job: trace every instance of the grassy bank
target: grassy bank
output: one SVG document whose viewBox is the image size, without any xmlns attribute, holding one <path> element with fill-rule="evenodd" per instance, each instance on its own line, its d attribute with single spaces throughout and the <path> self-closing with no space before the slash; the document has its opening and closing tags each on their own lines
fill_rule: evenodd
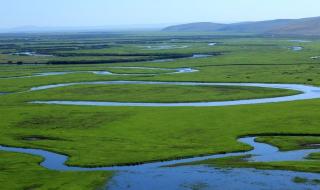
<svg viewBox="0 0 320 190">
<path fill-rule="evenodd" d="M 276 89 L 253 87 L 218 86 L 190 86 L 168 85 L 116 85 L 78 85 L 32 92 L 15 95 L 9 95 L 18 102 L 24 101 L 25 102 L 39 100 L 64 100 L 75 101 L 79 100 L 98 101 L 130 102 L 146 102 L 165 103 L 188 102 L 196 102 L 219 101 L 249 99 L 273 97 L 278 96 L 284 96 L 298 94 L 299 92 L 291 90 Z"/>
<path fill-rule="evenodd" d="M 111 177 L 111 172 L 69 172 L 49 171 L 39 166 L 38 164 L 41 160 L 41 158 L 36 157 L 28 155 L 15 153 L 9 153 L 0 151 L 0 164 L 1 168 L 0 173 L 0 181 L 2 189 L 13 190 L 29 189 L 46 190 L 58 189 L 65 190 L 78 190 L 97 189 L 101 187 L 105 184 L 106 180 Z"/>
<path fill-rule="evenodd" d="M 248 146 L 240 144 L 236 141 L 237 137 L 249 134 L 273 134 L 277 133 L 296 134 L 319 134 L 318 126 L 319 120 L 319 100 L 315 100 L 268 104 L 240 106 L 196 108 L 161 108 L 107 107 L 76 106 L 33 105 L 27 104 L 22 105 L 11 102 L 10 96 L 1 96 L 0 113 L 7 116 L 1 118 L 1 144 L 26 147 L 41 148 L 58 152 L 62 152 L 71 156 L 68 164 L 84 166 L 94 166 L 135 163 L 148 161 L 172 159 L 176 158 L 233 151 L 248 150 Z M 24 137 L 34 135 L 49 137 L 55 137 L 59 140 L 24 140 Z M 304 107 L 306 111 L 300 111 L 299 107 Z"/>
<path fill-rule="evenodd" d="M 319 167 L 320 162 L 318 161 L 298 161 L 276 162 L 249 162 L 245 160 L 251 156 L 249 155 L 247 156 L 229 157 L 223 158 L 204 160 L 206 161 L 193 162 L 184 164 L 174 165 L 170 167 L 173 167 L 191 165 L 206 165 L 211 167 L 228 168 L 252 168 L 266 170 L 285 170 L 298 171 L 307 172 L 320 173 L 320 165 Z"/>
</svg>

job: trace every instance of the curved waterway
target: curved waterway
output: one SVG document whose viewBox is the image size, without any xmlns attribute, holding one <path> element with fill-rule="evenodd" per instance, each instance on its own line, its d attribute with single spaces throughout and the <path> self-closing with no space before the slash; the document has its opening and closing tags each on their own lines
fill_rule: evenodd
<svg viewBox="0 0 320 190">
<path fill-rule="evenodd" d="M 128 76 L 143 76 L 148 75 L 152 76 L 159 75 L 159 74 L 153 73 L 115 73 L 108 71 L 71 71 L 67 72 L 51 72 L 39 73 L 33 76 L 42 76 L 61 75 L 67 74 L 84 73 L 90 73 L 98 75 L 109 75 Z M 198 70 L 190 68 L 174 68 L 172 69 L 168 68 L 164 68 L 146 67 L 108 67 L 111 69 L 136 69 L 151 70 L 168 71 L 160 74 L 171 74 L 186 73 L 188 73 L 197 72 Z"/>
<path fill-rule="evenodd" d="M 277 148 L 268 144 L 255 142 L 255 137 L 245 137 L 238 140 L 239 142 L 247 144 L 253 147 L 252 151 L 213 155 L 160 162 L 147 163 L 133 166 L 125 166 L 105 167 L 89 168 L 70 166 L 65 165 L 68 156 L 63 155 L 40 149 L 28 149 L 12 147 L 0 146 L 1 151 L 24 153 L 43 157 L 44 159 L 40 165 L 50 170 L 67 171 L 116 171 L 114 177 L 105 185 L 105 189 L 112 190 L 161 190 L 165 189 L 172 190 L 204 189 L 253 190 L 262 190 L 266 189 L 281 190 L 303 189 L 319 190 L 319 185 L 312 183 L 297 183 L 293 182 L 294 177 L 305 178 L 311 180 L 316 179 L 320 179 L 320 174 L 302 172 L 271 170 L 261 170 L 245 168 L 230 168 L 226 169 L 209 167 L 201 165 L 195 166 L 165 167 L 171 165 L 224 157 L 234 156 L 253 155 L 248 161 L 253 162 L 292 161 L 303 161 L 305 157 L 311 153 L 320 152 L 320 149 L 310 149 L 282 152 Z M 122 84 L 127 85 L 134 84 L 157 85 L 180 85 L 203 86 L 242 86 L 271 88 L 295 90 L 302 93 L 296 95 L 281 97 L 231 101 L 213 102 L 169 103 L 137 103 L 115 102 L 70 101 L 36 101 L 32 103 L 51 104 L 76 105 L 107 106 L 150 106 L 154 107 L 169 106 L 223 106 L 282 102 L 320 98 L 320 88 L 313 86 L 293 84 L 275 84 L 253 83 L 209 83 L 187 82 L 120 81 L 101 81 L 99 82 L 84 82 L 59 84 L 34 87 L 29 91 L 35 91 L 82 84 L 91 85 L 99 84 L 103 85 Z M 172 69 L 170 74 L 194 72 L 197 71 L 190 68 L 183 68 L 179 69 Z M 98 74 L 109 74 L 104 71 L 89 71 L 92 72 L 103 72 Z M 42 73 L 44 76 L 57 73 Z"/>
<path fill-rule="evenodd" d="M 202 166 L 165 167 L 175 164 L 179 164 L 210 159 L 252 154 L 254 156 L 248 161 L 255 162 L 288 161 L 301 161 L 311 153 L 320 152 L 320 149 L 310 149 L 282 152 L 277 148 L 267 144 L 254 142 L 256 137 L 245 137 L 238 140 L 239 142 L 247 144 L 253 147 L 253 150 L 244 152 L 221 154 L 160 162 L 148 163 L 139 165 L 89 168 L 66 166 L 65 163 L 68 159 L 67 156 L 43 150 L 35 149 L 29 149 L 0 146 L 0 150 L 10 152 L 24 153 L 43 157 L 44 161 L 40 165 L 50 170 L 67 171 L 118 171 L 112 179 L 106 186 L 107 189 L 115 190 L 124 189 L 136 190 L 151 189 L 159 190 L 166 189 L 192 189 L 192 186 L 202 185 L 204 189 L 244 189 L 248 190 L 253 189 L 277 189 L 281 190 L 290 189 L 316 189 L 320 187 L 313 184 L 299 184 L 292 181 L 293 178 L 298 177 L 312 179 L 320 179 L 320 174 L 307 173 L 302 172 L 267 170 L 260 170 L 243 168 L 239 169 L 225 169 Z"/>
<path fill-rule="evenodd" d="M 32 75 L 26 76 L 6 77 L 0 78 L 1 79 L 7 79 L 22 78 L 41 77 L 47 76 L 62 75 L 70 74 L 83 73 L 89 73 L 99 75 L 108 75 L 127 76 L 154 76 L 162 74 L 172 74 L 187 73 L 198 72 L 198 70 L 190 68 L 166 68 L 146 67 L 108 67 L 111 69 L 137 69 L 152 70 L 167 71 L 167 72 L 156 74 L 158 73 L 115 73 L 108 71 L 63 71 L 49 72 L 37 73 Z"/>
<path fill-rule="evenodd" d="M 169 74 L 188 73 L 197 72 L 198 70 L 190 68 L 166 68 L 146 67 L 133 67 L 135 66 L 129 67 L 123 67 L 119 66 L 121 67 L 108 67 L 111 69 L 115 68 L 122 69 L 141 69 L 152 70 L 156 70 L 169 71 L 166 73 L 158 73 L 160 74 L 154 73 L 138 73 L 140 74 L 132 73 L 113 73 L 109 71 L 105 70 L 106 71 L 60 71 L 50 72 L 36 73 L 32 75 L 24 76 L 0 77 L 0 79 L 17 79 L 22 78 L 41 77 L 45 76 L 62 75 L 80 73 L 89 73 L 99 75 L 107 75 L 132 76 L 154 76 L 162 74 Z M 144 61 L 147 62 L 155 62 L 153 63 L 162 62 L 169 62 L 181 59 L 192 59 L 205 58 L 213 56 L 214 55 L 206 54 L 193 54 L 192 56 L 183 58 L 160 59 L 156 59 L 151 61 Z"/>
<path fill-rule="evenodd" d="M 194 86 L 237 86 L 256 87 L 271 88 L 282 89 L 286 89 L 293 90 L 301 92 L 300 94 L 287 96 L 270 98 L 250 99 L 229 101 L 207 102 L 198 102 L 176 103 L 147 103 L 113 102 L 87 101 L 34 101 L 31 103 L 44 104 L 73 105 L 90 106 L 122 106 L 145 107 L 184 107 L 188 106 L 195 107 L 227 106 L 240 105 L 260 104 L 265 103 L 287 102 L 290 101 L 304 100 L 320 98 L 320 88 L 318 87 L 305 85 L 293 84 L 277 84 L 255 83 L 211 83 L 189 82 L 164 82 L 142 81 L 102 81 L 98 82 L 88 82 L 70 83 L 50 85 L 35 87 L 29 90 L 34 91 L 43 90 L 56 88 L 83 84 L 86 85 L 115 85 L 113 84 L 122 85 L 138 84 L 149 85 L 171 85 Z"/>
</svg>

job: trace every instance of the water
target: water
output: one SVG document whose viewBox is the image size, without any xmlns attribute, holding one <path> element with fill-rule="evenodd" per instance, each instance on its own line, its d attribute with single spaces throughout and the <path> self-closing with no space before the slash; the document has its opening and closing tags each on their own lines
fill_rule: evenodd
<svg viewBox="0 0 320 190">
<path fill-rule="evenodd" d="M 293 84 L 277 84 L 255 83 L 211 83 L 189 82 L 164 82 L 142 81 L 101 81 L 99 82 L 86 82 L 70 83 L 51 85 L 41 86 L 30 89 L 32 91 L 44 90 L 49 89 L 77 85 L 81 84 L 90 85 L 110 85 L 114 84 L 123 85 L 137 84 L 152 85 L 171 85 L 194 86 L 236 86 L 259 87 L 269 88 L 286 89 L 293 90 L 301 92 L 300 94 L 287 96 L 270 98 L 250 99 L 229 101 L 209 102 L 198 102 L 176 103 L 147 103 L 125 102 L 110 102 L 88 101 L 35 101 L 31 103 L 44 104 L 74 105 L 91 106 L 133 106 L 140 107 L 138 106 L 149 107 L 184 107 L 188 106 L 197 107 L 222 106 L 244 105 L 255 104 L 269 103 L 284 102 L 300 100 L 306 100 L 320 98 L 320 88 L 318 87 L 305 85 Z"/>
<path fill-rule="evenodd" d="M 194 54 L 191 58 L 195 59 L 200 58 L 205 58 L 210 57 L 213 55 L 203 54 Z"/>
<path fill-rule="evenodd" d="M 209 43 L 208 46 L 213 46 L 217 45 L 217 43 Z"/>
<path fill-rule="evenodd" d="M 252 158 L 248 160 L 258 162 L 265 162 L 276 161 L 274 162 L 283 161 L 299 161 L 304 160 L 306 156 L 312 153 L 319 152 L 320 152 L 320 148 L 318 149 L 310 149 L 300 150 L 290 151 L 280 152 L 278 148 L 264 143 L 260 143 L 256 142 L 254 137 L 247 137 L 249 138 L 245 138 L 238 140 L 241 142 L 255 147 L 254 150 L 248 152 L 248 154 L 257 155 Z"/>
<path fill-rule="evenodd" d="M 147 174 L 144 172 L 139 171 L 129 172 L 120 172 L 114 176 L 112 180 L 106 185 L 106 190 L 185 190 L 245 190 L 319 190 L 319 186 L 308 184 L 298 184 L 293 182 L 292 179 L 296 177 L 311 179 L 319 179 L 320 175 L 318 174 L 302 173 L 295 172 L 270 170 L 266 171 L 251 169 L 227 169 L 211 168 L 204 166 L 190 166 L 186 167 L 169 168 L 153 170 L 149 170 Z"/>
<path fill-rule="evenodd" d="M 107 71 L 77 71 L 71 72 L 53 72 L 41 73 L 37 74 L 37 76 L 41 76 L 60 75 L 76 73 L 86 73 L 84 72 L 92 73 L 98 75 L 111 75 L 130 76 L 128 75 L 135 76 L 154 75 L 160 75 L 158 74 L 148 74 L 140 73 L 142 74 L 128 73 L 122 73 L 124 74 L 118 73 L 114 73 Z M 199 71 L 191 68 L 181 68 L 169 69 L 163 68 L 145 67 L 111 67 L 109 68 L 128 69 L 136 69 L 155 70 L 162 70 L 167 71 L 169 72 L 164 74 L 168 74 L 187 73 L 195 72 Z"/>
<path fill-rule="evenodd" d="M 190 47 L 187 45 L 171 45 L 167 44 L 169 45 L 162 45 L 146 46 L 142 46 L 142 47 L 147 49 L 148 50 L 162 50 L 177 49 L 184 49 Z"/>
<path fill-rule="evenodd" d="M 200 161 L 210 159 L 227 157 L 234 156 L 238 156 L 250 154 L 254 155 L 249 161 L 256 162 L 286 161 L 302 161 L 307 156 L 312 153 L 320 152 L 320 148 L 318 149 L 307 149 L 290 151 L 282 152 L 277 148 L 267 144 L 255 142 L 255 137 L 245 137 L 238 140 L 240 142 L 251 146 L 255 149 L 245 152 L 231 153 L 196 157 L 176 160 L 165 161 L 159 162 L 147 163 L 139 165 L 127 166 L 100 167 L 94 168 L 88 168 L 80 167 L 66 166 L 65 163 L 68 159 L 68 156 L 63 155 L 39 149 L 30 149 L 11 147 L 0 146 L 0 150 L 4 151 L 13 152 L 17 152 L 40 156 L 44 158 L 44 161 L 40 165 L 50 170 L 69 171 L 143 171 L 149 169 L 154 169 L 171 165 L 186 163 L 191 162 Z"/>
<path fill-rule="evenodd" d="M 127 76 L 152 76 L 161 75 L 159 74 L 152 74 L 145 73 L 147 74 L 141 73 L 142 74 L 128 73 L 113 73 L 109 71 L 63 71 L 59 72 L 49 72 L 37 73 L 33 75 L 27 76 L 21 76 L 13 77 L 1 78 L 4 79 L 25 78 L 38 77 L 50 76 L 61 75 L 71 74 L 82 73 L 90 73 L 98 75 L 108 75 Z M 169 74 L 188 73 L 197 72 L 198 70 L 190 68 L 177 68 L 169 69 L 165 68 L 145 67 L 110 67 L 111 69 L 113 68 L 117 68 L 122 69 L 120 68 L 127 69 L 136 69 L 155 70 L 164 70 L 169 72 L 167 73 L 161 73 L 164 74 Z"/>
<path fill-rule="evenodd" d="M 40 156 L 45 159 L 40 165 L 50 170 L 65 171 L 116 171 L 115 176 L 105 185 L 105 189 L 112 190 L 161 190 L 166 189 L 170 190 L 207 189 L 248 190 L 288 190 L 299 189 L 318 190 L 319 186 L 312 184 L 301 184 L 292 182 L 293 178 L 297 177 L 311 179 L 320 179 L 320 174 L 301 172 L 269 170 L 261 170 L 245 168 L 230 168 L 226 169 L 203 166 L 196 166 L 166 167 L 165 166 L 215 158 L 220 158 L 232 156 L 238 156 L 250 154 L 255 155 L 247 161 L 254 162 L 287 161 L 301 161 L 311 153 L 320 152 L 320 149 L 311 149 L 281 152 L 277 148 L 267 144 L 255 142 L 255 137 L 239 138 L 239 142 L 247 144 L 255 148 L 252 151 L 233 153 L 213 155 L 160 162 L 149 163 L 132 166 L 126 166 L 106 167 L 88 168 L 69 166 L 64 164 L 68 160 L 68 156 L 63 155 L 39 149 L 25 149 L 21 148 L 0 146 L 0 150 L 4 151 L 24 153 Z M 99 82 L 91 82 L 71 83 L 51 85 L 36 87 L 32 88 L 31 91 L 44 90 L 48 89 L 81 84 L 137 84 L 178 85 L 209 86 L 247 86 L 271 88 L 288 89 L 300 91 L 301 94 L 283 97 L 233 101 L 215 102 L 175 103 L 170 104 L 154 103 L 132 103 L 110 102 L 89 102 L 61 101 L 35 102 L 36 103 L 76 105 L 109 106 L 213 106 L 221 106 L 264 103 L 279 102 L 320 98 L 320 88 L 312 86 L 293 84 L 272 84 L 250 83 L 207 83 L 185 82 L 157 82 L 135 81 L 103 81 Z M 185 73 L 194 72 L 198 71 L 190 68 L 181 68 L 177 69 L 168 69 L 171 74 L 176 73 Z M 110 74 L 103 71 L 89 71 L 92 72 L 103 72 L 98 74 Z M 57 72 L 53 73 L 47 73 L 48 75 L 57 74 Z"/>
<path fill-rule="evenodd" d="M 46 57 L 51 57 L 54 55 L 41 54 L 34 52 L 19 52 L 17 53 L 13 53 L 9 54 L 12 55 L 27 56 L 31 56 Z"/>
<path fill-rule="evenodd" d="M 312 41 L 306 40 L 289 40 L 287 41 L 292 42 L 305 43 L 310 43 Z"/>
<path fill-rule="evenodd" d="M 100 75 L 111 75 L 114 74 L 108 71 L 92 71 L 93 74 Z"/>
<path fill-rule="evenodd" d="M 157 63 L 166 62 L 170 62 L 181 59 L 192 59 L 205 58 L 210 57 L 213 55 L 205 54 L 193 54 L 192 56 L 183 58 L 167 59 L 157 59 L 150 62 Z"/>
<path fill-rule="evenodd" d="M 80 73 L 90 73 L 98 75 L 107 75 L 132 76 L 152 76 L 161 75 L 159 74 L 147 74 L 149 73 L 143 74 L 144 73 L 139 74 L 131 73 L 133 74 L 127 73 L 122 74 L 120 73 L 113 73 L 109 71 L 60 71 L 56 72 L 48 72 L 38 73 L 28 76 L 5 77 L 0 78 L 1 79 L 16 79 L 23 78 L 40 77 L 47 76 L 62 75 Z M 198 70 L 190 68 L 182 68 L 168 69 L 164 68 L 144 67 L 109 67 L 112 68 L 117 68 L 138 69 L 152 69 L 157 70 L 155 69 L 171 71 L 173 72 L 165 73 L 163 74 L 173 74 L 186 73 L 197 72 Z M 205 54 L 195 54 L 191 56 L 186 58 L 187 59 L 193 59 L 210 57 L 213 55 Z M 174 59 L 159 59 L 151 61 L 152 62 L 156 63 L 159 62 L 168 62 L 180 59 L 185 59 L 183 58 L 178 58 Z M 33 52 L 27 52 L 28 54 Z M 147 62 L 151 62 L 149 61 L 147 61 Z"/>
<path fill-rule="evenodd" d="M 277 190 L 294 189 L 318 189 L 319 186 L 308 184 L 297 184 L 292 181 L 293 177 L 298 177 L 312 179 L 320 179 L 320 174 L 307 173 L 303 172 L 268 170 L 261 170 L 245 168 L 238 169 L 234 168 L 225 169 L 202 166 L 165 167 L 165 166 L 209 159 L 250 154 L 254 154 L 251 160 L 252 162 L 259 161 L 267 162 L 274 161 L 302 161 L 308 154 L 320 151 L 320 149 L 310 149 L 284 152 L 280 152 L 277 148 L 267 144 L 255 142 L 255 137 L 247 137 L 239 139 L 239 142 L 245 143 L 253 147 L 253 150 L 245 152 L 222 154 L 176 160 L 161 162 L 150 163 L 132 166 L 101 167 L 95 168 L 70 167 L 63 164 L 68 160 L 67 156 L 62 155 L 42 150 L 34 149 L 28 149 L 0 146 L 0 150 L 4 151 L 25 153 L 40 156 L 46 159 L 40 165 L 50 170 L 67 171 L 117 171 L 116 175 L 106 184 L 106 189 L 111 190 L 120 190 L 124 189 L 133 190 L 160 190 L 165 189 L 176 190 L 190 189 L 202 187 L 204 189 L 230 189 L 234 190 L 241 189 L 251 190 L 273 189 Z"/>
<path fill-rule="evenodd" d="M 174 61 L 176 59 L 158 59 L 150 61 L 152 63 L 157 63 L 170 62 Z"/>
<path fill-rule="evenodd" d="M 90 73 L 98 75 L 109 75 L 113 74 L 113 73 L 106 71 L 61 71 L 62 72 L 58 71 L 54 72 L 50 72 L 36 73 L 32 75 L 28 76 L 23 76 L 9 77 L 5 77 L 0 79 L 15 79 L 24 78 L 41 77 L 47 76 L 64 75 L 68 74 L 83 73 Z"/>
<path fill-rule="evenodd" d="M 32 76 L 45 76 L 60 75 L 70 74 L 81 73 L 90 73 L 98 75 L 110 75 L 114 74 L 108 71 L 64 71 L 62 72 L 50 72 L 38 73 Z"/>
<path fill-rule="evenodd" d="M 314 56 L 310 58 L 312 59 L 316 60 L 314 59 L 320 59 L 320 56 Z"/>
<path fill-rule="evenodd" d="M 292 51 L 299 51 L 303 50 L 303 47 L 299 46 L 294 46 L 290 48 Z"/>
</svg>

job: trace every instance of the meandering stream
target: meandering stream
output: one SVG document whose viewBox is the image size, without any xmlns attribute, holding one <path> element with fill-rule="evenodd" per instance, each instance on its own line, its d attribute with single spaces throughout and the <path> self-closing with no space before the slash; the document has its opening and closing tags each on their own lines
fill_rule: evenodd
<svg viewBox="0 0 320 190">
<path fill-rule="evenodd" d="M 40 165 L 50 170 L 67 171 L 116 171 L 115 176 L 106 184 L 105 188 L 109 190 L 120 190 L 124 189 L 133 190 L 159 190 L 168 189 L 172 190 L 197 189 L 213 189 L 252 190 L 272 189 L 275 190 L 310 189 L 315 190 L 320 188 L 317 184 L 307 184 L 295 183 L 291 180 L 296 177 L 312 179 L 320 179 L 320 174 L 302 172 L 271 170 L 261 170 L 245 168 L 232 168 L 226 169 L 203 166 L 196 166 L 166 167 L 165 166 L 215 158 L 220 158 L 232 156 L 238 156 L 250 154 L 255 155 L 248 161 L 255 162 L 286 161 L 302 161 L 305 157 L 311 153 L 320 152 L 320 149 L 310 149 L 282 152 L 277 148 L 268 144 L 255 142 L 255 137 L 238 138 L 238 142 L 247 144 L 255 149 L 245 152 L 212 155 L 160 162 L 148 163 L 139 165 L 129 166 L 87 168 L 64 165 L 68 158 L 67 156 L 39 149 L 28 149 L 13 147 L 0 146 L 1 151 L 24 153 L 43 157 L 45 159 Z M 296 84 L 276 84 L 254 83 L 211 83 L 189 82 L 167 82 L 145 81 L 99 81 L 97 82 L 85 82 L 58 84 L 34 87 L 29 91 L 36 91 L 82 84 L 89 85 L 110 85 L 114 84 L 123 85 L 137 84 L 150 85 L 180 85 L 203 86 L 241 86 L 286 89 L 295 90 L 301 92 L 300 94 L 281 97 L 244 100 L 213 102 L 167 103 L 145 103 L 111 102 L 77 101 L 35 101 L 31 103 L 48 104 L 75 105 L 106 106 L 151 106 L 155 107 L 168 106 L 172 107 L 187 106 L 225 106 L 266 103 L 282 102 L 320 98 L 320 87 Z M 196 72 L 196 70 L 189 68 L 182 68 L 178 69 L 168 69 L 171 74 Z M 43 73 L 37 75 L 46 76 L 62 73 Z M 86 71 L 89 72 L 108 72 L 106 71 Z M 94 73 L 97 74 L 111 74 L 109 73 Z M 71 72 L 64 72 L 63 74 L 68 74 Z"/>
<path fill-rule="evenodd" d="M 115 84 L 122 85 L 138 84 L 149 85 L 172 85 L 195 86 L 237 86 L 258 87 L 269 88 L 286 89 L 293 90 L 301 92 L 300 94 L 288 96 L 269 98 L 252 99 L 228 101 L 210 102 L 198 102 L 176 103 L 147 103 L 113 102 L 86 101 L 63 101 L 65 100 L 57 101 L 34 101 L 31 103 L 44 104 L 51 104 L 70 105 L 93 106 L 131 106 L 156 107 L 187 107 L 185 106 L 200 107 L 225 106 L 242 105 L 257 104 L 266 103 L 285 102 L 292 101 L 313 99 L 320 98 L 320 88 L 318 87 L 305 85 L 293 84 L 277 84 L 255 83 L 212 83 L 190 82 L 166 82 L 144 81 L 102 81 L 98 82 L 84 82 L 70 83 L 50 85 L 35 87 L 30 89 L 31 91 L 35 91 L 51 89 L 56 88 L 83 84 L 86 85 L 111 85 Z"/>
<path fill-rule="evenodd" d="M 15 79 L 24 78 L 41 77 L 45 76 L 62 75 L 80 73 L 89 73 L 99 75 L 107 75 L 132 76 L 153 76 L 160 75 L 157 73 L 127 73 L 114 73 L 107 70 L 102 70 L 104 71 L 56 71 L 50 72 L 36 73 L 31 75 L 23 76 L 22 76 L 0 77 L 0 79 Z M 187 68 L 166 68 L 146 67 L 120 67 L 122 66 L 116 67 L 107 67 L 110 69 L 139 69 L 152 70 L 156 70 L 169 71 L 165 73 L 159 73 L 162 74 L 171 74 L 184 73 L 188 73 L 197 72 L 198 70 L 186 67 Z M 147 62 L 155 62 L 153 63 L 162 62 L 168 62 L 177 60 L 182 59 L 194 59 L 205 58 L 213 56 L 214 55 L 206 54 L 193 54 L 192 56 L 184 58 L 176 58 L 166 59 L 168 58 L 162 59 L 157 59 L 150 61 L 144 61 Z"/>
<path fill-rule="evenodd" d="M 32 75 L 24 76 L 5 77 L 1 78 L 0 79 L 16 79 L 23 78 L 42 77 L 46 76 L 63 75 L 69 74 L 84 73 L 89 73 L 99 75 L 109 75 L 128 76 L 153 76 L 160 75 L 156 73 L 115 73 L 105 70 L 103 71 L 60 71 L 50 72 L 36 73 Z M 198 70 L 190 68 L 164 68 L 146 67 L 109 67 L 109 69 L 135 69 L 154 70 L 158 70 L 163 71 L 168 71 L 160 74 L 173 74 L 186 73 L 198 72 Z"/>
<path fill-rule="evenodd" d="M 169 189 L 192 189 L 191 186 L 204 185 L 203 189 L 244 189 L 248 190 L 252 189 L 277 189 L 281 190 L 288 189 L 316 189 L 320 187 L 315 184 L 301 184 L 295 183 L 291 180 L 295 177 L 314 179 L 320 179 L 320 174 L 288 171 L 266 170 L 260 170 L 244 168 L 240 169 L 233 168 L 225 169 L 202 166 L 165 167 L 171 165 L 224 157 L 246 155 L 250 154 L 254 155 L 250 161 L 253 162 L 290 161 L 303 161 L 305 157 L 311 153 L 320 152 L 320 149 L 311 149 L 282 152 L 277 148 L 267 144 L 254 142 L 256 137 L 245 137 L 238 140 L 241 143 L 245 143 L 255 148 L 250 151 L 244 152 L 221 154 L 160 162 L 148 163 L 139 165 L 129 166 L 102 167 L 92 168 L 87 168 L 70 166 L 66 166 L 65 163 L 68 159 L 67 156 L 43 150 L 35 149 L 29 149 L 0 146 L 0 150 L 4 151 L 24 153 L 43 157 L 45 159 L 40 165 L 50 170 L 67 171 L 117 171 L 114 177 L 106 186 L 107 189 L 116 190 L 122 189 L 139 190 L 147 190 L 152 189 L 156 190 Z"/>
</svg>

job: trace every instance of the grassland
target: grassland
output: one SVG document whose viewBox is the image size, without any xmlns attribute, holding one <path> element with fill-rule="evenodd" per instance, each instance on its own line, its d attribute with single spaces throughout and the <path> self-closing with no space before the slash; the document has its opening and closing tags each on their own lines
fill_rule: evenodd
<svg viewBox="0 0 320 190">
<path fill-rule="evenodd" d="M 318 115 L 319 109 L 318 100 L 302 101 L 286 103 L 279 103 L 262 105 L 238 106 L 215 108 L 141 108 L 113 108 L 77 106 L 60 106 L 34 105 L 26 104 L 22 106 L 11 101 L 9 96 L 2 96 L 1 115 L 6 115 L 1 120 L 1 127 L 2 145 L 42 148 L 57 152 L 62 152 L 71 156 L 67 164 L 83 166 L 94 166 L 135 163 L 147 161 L 170 159 L 195 155 L 209 154 L 245 150 L 249 150 L 248 146 L 237 143 L 237 137 L 249 134 L 287 133 L 292 134 L 318 134 Z M 40 140 L 36 141 L 24 140 L 26 137 L 34 135 L 55 138 L 59 140 Z M 302 112 L 298 108 L 303 106 L 308 112 Z"/>
<path fill-rule="evenodd" d="M 298 94 L 299 92 L 288 90 L 251 87 L 209 86 L 188 86 L 166 85 L 77 85 L 73 86 L 59 88 L 32 92 L 16 95 L 12 95 L 24 102 L 36 100 L 64 100 L 75 101 L 79 100 L 100 101 L 129 102 L 145 102 L 164 103 L 187 102 L 223 101 L 228 100 L 250 99 L 271 97 L 280 96 L 284 96 Z"/>
<path fill-rule="evenodd" d="M 315 173 L 320 173 L 319 166 L 319 161 L 311 161 L 305 162 L 297 161 L 275 162 L 249 162 L 245 160 L 251 156 L 249 154 L 248 156 L 244 156 L 230 157 L 214 159 L 210 159 L 203 161 L 187 163 L 188 164 L 182 164 L 170 166 L 173 167 L 191 165 L 206 165 L 211 167 L 230 168 L 253 168 L 265 170 L 281 170 L 302 171 L 307 171 Z"/>
<path fill-rule="evenodd" d="M 41 162 L 41 159 L 33 156 L 21 154 L 2 152 L 0 152 L 0 169 L 1 167 L 0 176 L 0 181 L 2 189 L 13 189 L 17 190 L 24 189 L 33 189 L 44 190 L 55 189 L 68 190 L 72 189 L 77 190 L 94 189 L 99 188 L 104 185 L 105 181 L 110 177 L 111 177 L 111 173 L 101 172 L 69 172 L 49 171 L 41 167 L 37 163 Z"/>
<path fill-rule="evenodd" d="M 267 137 L 261 137 L 257 138 L 257 141 L 267 143 L 275 146 L 279 148 L 280 150 L 285 151 L 295 150 L 311 148 L 315 148 L 317 147 L 311 145 L 320 144 L 320 137 L 310 136 L 269 136 Z"/>
<path fill-rule="evenodd" d="M 320 137 L 318 136 L 269 136 L 267 137 L 259 137 L 256 141 L 267 143 L 275 146 L 279 148 L 280 150 L 285 151 L 295 150 L 302 149 L 310 149 L 319 148 L 320 141 Z M 320 160 L 320 153 L 313 153 L 308 156 L 309 159 L 318 160 Z"/>
<path fill-rule="evenodd" d="M 36 105 L 26 103 L 33 100 L 70 99 L 68 100 L 157 101 L 172 102 L 178 100 L 182 101 L 219 100 L 282 95 L 290 92 L 274 90 L 237 88 L 217 89 L 183 87 L 179 88 L 134 85 L 123 88 L 116 86 L 90 86 L 81 85 L 38 92 L 0 95 L 0 144 L 21 147 L 40 148 L 70 155 L 67 165 L 86 166 L 98 166 L 121 165 L 227 152 L 250 150 L 248 146 L 239 143 L 235 140 L 240 136 L 265 134 L 320 135 L 320 99 L 313 100 L 255 105 L 220 107 L 186 108 L 106 107 L 46 105 Z M 24 78 L 0 79 L 0 92 L 21 92 L 36 86 L 74 82 L 124 80 L 163 81 L 226 82 L 298 83 L 320 86 L 320 60 L 309 58 L 320 54 L 320 43 L 319 39 L 310 39 L 312 43 L 298 43 L 288 42 L 289 38 L 266 38 L 250 36 L 217 36 L 204 34 L 186 35 L 133 34 L 95 35 L 74 35 L 62 36 L 29 36 L 29 40 L 25 40 L 24 36 L 1 36 L 0 43 L 1 58 L 5 64 L 9 59 L 6 51 L 18 52 L 29 50 L 48 54 L 52 53 L 65 55 L 60 59 L 81 60 L 93 60 L 89 57 L 74 54 L 88 53 L 93 54 L 119 53 L 126 54 L 151 54 L 143 57 L 151 58 L 154 53 L 182 55 L 199 53 L 203 54 L 217 52 L 222 55 L 196 59 L 180 59 L 170 62 L 129 62 L 98 64 L 70 64 L 66 65 L 34 64 L 17 65 L 12 63 L 0 65 L 0 77 L 24 76 L 42 72 L 63 71 L 110 71 L 118 73 L 140 73 L 150 74 L 150 70 L 131 70 L 110 68 L 116 66 L 141 66 L 165 68 L 193 67 L 200 72 L 172 75 L 166 74 L 161 70 L 155 70 L 158 75 L 150 76 L 97 75 L 90 73 L 76 73 L 64 75 Z M 35 178 L 41 177 L 41 189 L 57 188 L 65 183 L 64 179 L 74 182 L 69 189 L 94 189 L 95 184 L 100 184 L 102 178 L 108 179 L 109 173 L 64 173 L 48 171 L 37 166 L 39 158 L 19 154 L 1 153 L 1 167 L 6 166 L 13 169 L 0 171 L 0 182 L 5 181 L 13 176 L 17 176 L 14 180 L 4 183 L 7 189 L 17 189 L 34 185 Z M 296 163 L 279 163 L 275 165 L 284 169 L 292 169 L 294 165 L 305 171 L 320 171 L 319 155 L 313 155 L 312 166 L 304 162 Z M 143 46 L 164 44 L 189 45 L 182 49 L 149 50 Z M 41 62 L 42 57 L 33 57 L 20 56 L 9 58 L 16 63 L 18 58 L 26 62 L 24 58 L 31 59 L 30 63 Z M 26 169 L 22 166 L 30 167 L 30 174 L 20 182 L 20 174 Z M 290 46 L 303 46 L 304 50 L 296 52 L 290 50 Z M 112 60 L 113 56 L 95 55 L 95 59 L 108 57 Z M 284 142 L 272 142 L 269 138 L 268 142 L 286 146 Z M 218 42 L 217 46 L 207 46 L 211 42 Z M 71 48 L 77 45 L 78 49 Z M 107 98 L 106 93 L 110 93 Z"/>
</svg>

